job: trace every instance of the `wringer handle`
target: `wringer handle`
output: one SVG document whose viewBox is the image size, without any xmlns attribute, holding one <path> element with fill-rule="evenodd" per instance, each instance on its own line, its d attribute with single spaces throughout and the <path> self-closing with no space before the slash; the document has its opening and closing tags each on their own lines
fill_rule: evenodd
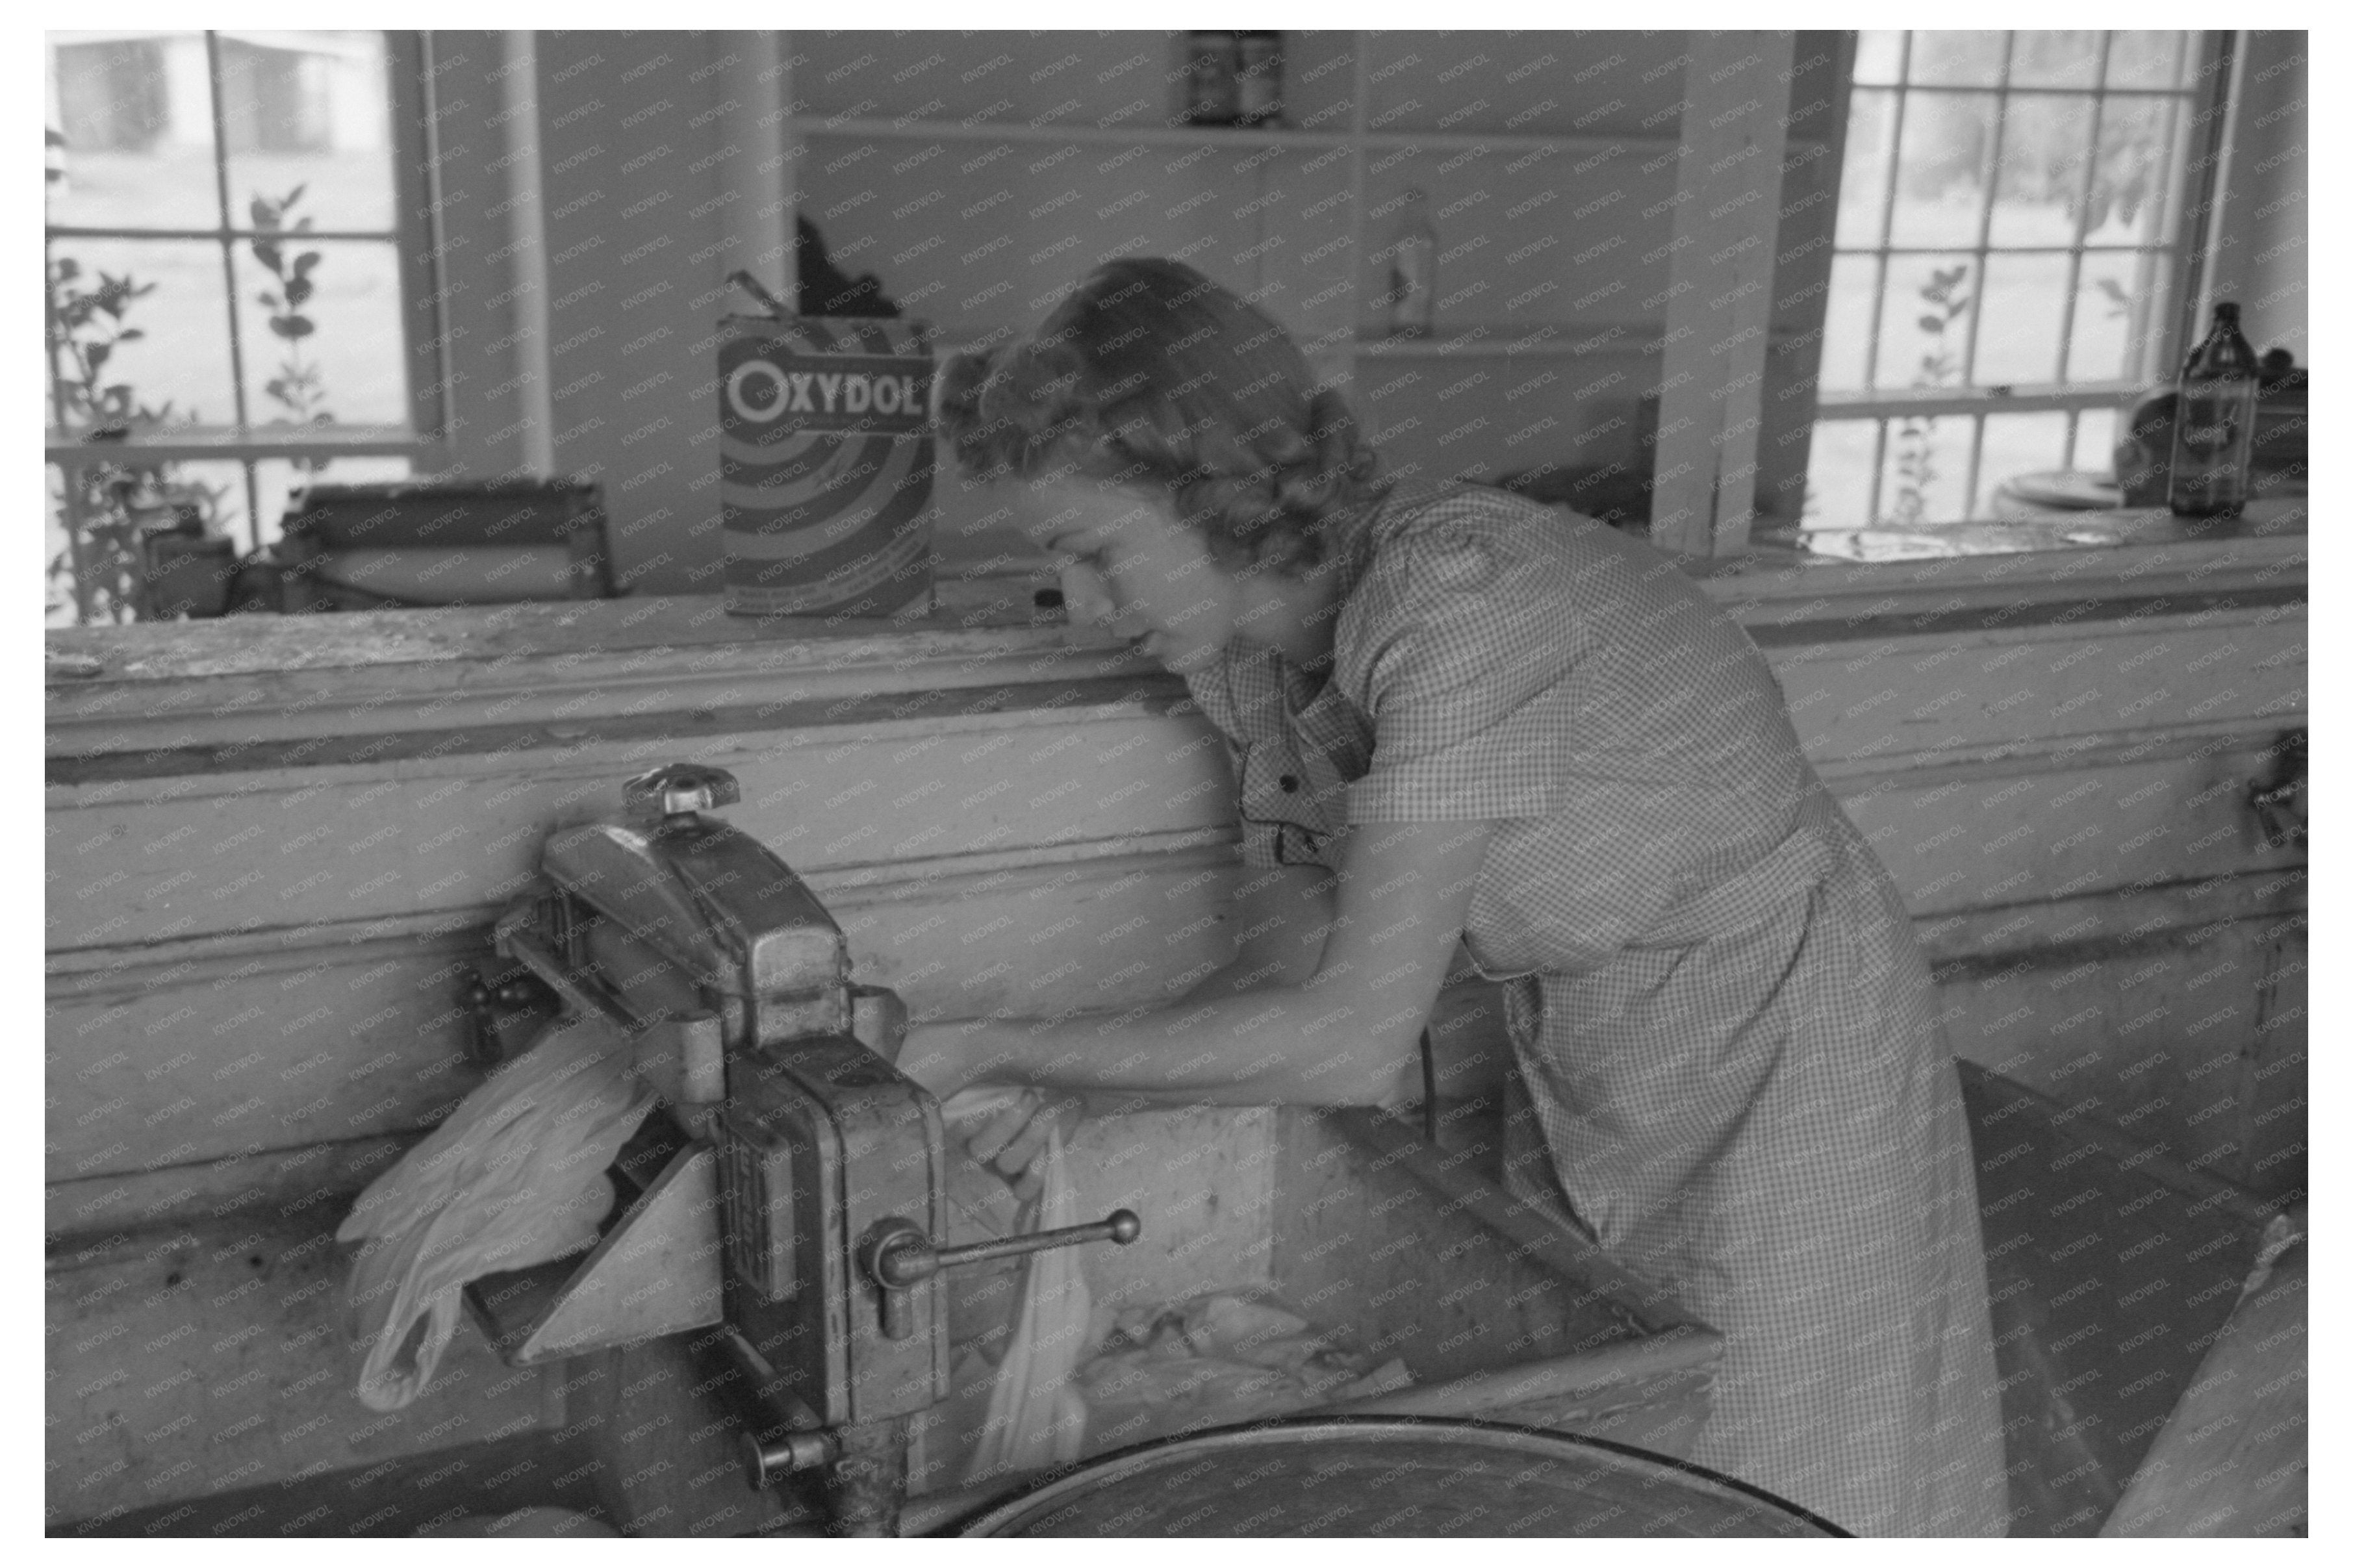
<svg viewBox="0 0 2353 1568">
<path fill-rule="evenodd" d="M 904 1219 L 886 1220 L 877 1226 L 860 1251 L 864 1271 L 882 1291 L 882 1332 L 890 1339 L 905 1339 L 913 1330 L 904 1293 L 948 1268 L 986 1262 L 1054 1248 L 1106 1240 L 1124 1247 L 1141 1236 L 1140 1218 L 1132 1211 L 1120 1208 L 1102 1221 L 957 1247 L 936 1247 L 919 1226 Z"/>
</svg>

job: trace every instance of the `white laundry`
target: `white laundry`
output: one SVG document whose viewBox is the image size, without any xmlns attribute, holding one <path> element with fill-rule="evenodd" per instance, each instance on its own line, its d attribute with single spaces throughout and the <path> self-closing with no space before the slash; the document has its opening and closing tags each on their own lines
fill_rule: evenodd
<svg viewBox="0 0 2353 1568">
<path fill-rule="evenodd" d="M 446 1120 L 363 1193 L 337 1233 L 338 1241 L 363 1244 L 347 1283 L 347 1297 L 370 1347 L 358 1383 L 359 1398 L 373 1410 L 399 1409 L 422 1393 L 456 1329 L 461 1287 L 470 1279 L 561 1258 L 592 1246 L 615 1195 L 605 1173 L 656 1100 L 652 1090 L 633 1069 L 630 1040 L 600 1018 L 583 1016 L 551 1026 L 534 1045 L 464 1099 Z"/>
<path fill-rule="evenodd" d="M 1060 1247 L 1029 1255 L 1024 1267 L 1022 1294 L 1013 1334 L 992 1383 L 987 1411 L 965 1477 L 968 1484 L 1010 1469 L 1039 1468 L 1078 1458 L 1085 1437 L 1086 1407 L 1073 1383 L 1079 1366 L 1091 1351 L 1092 1300 L 1075 1247 Z M 1059 1127 L 1050 1131 L 1039 1164 L 1042 1188 L 1036 1202 L 1023 1209 L 1020 1234 L 1082 1224 L 1077 1192 L 1067 1173 Z M 985 1088 L 962 1090 L 943 1104 L 943 1116 L 954 1126 L 968 1131 L 1014 1104 L 1021 1090 Z"/>
</svg>

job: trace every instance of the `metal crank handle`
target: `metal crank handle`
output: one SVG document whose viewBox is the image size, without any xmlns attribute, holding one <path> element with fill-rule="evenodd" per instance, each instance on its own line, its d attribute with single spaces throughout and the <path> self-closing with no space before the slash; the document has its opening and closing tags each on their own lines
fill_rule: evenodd
<svg viewBox="0 0 2353 1568">
<path fill-rule="evenodd" d="M 1052 1248 L 1107 1240 L 1121 1246 L 1134 1242 L 1140 1235 L 1140 1220 L 1134 1212 L 1121 1208 L 1100 1221 L 958 1247 L 937 1247 L 913 1225 L 892 1228 L 877 1237 L 871 1252 L 870 1269 L 876 1282 L 887 1289 L 908 1289 L 948 1268 L 987 1262 Z"/>
</svg>

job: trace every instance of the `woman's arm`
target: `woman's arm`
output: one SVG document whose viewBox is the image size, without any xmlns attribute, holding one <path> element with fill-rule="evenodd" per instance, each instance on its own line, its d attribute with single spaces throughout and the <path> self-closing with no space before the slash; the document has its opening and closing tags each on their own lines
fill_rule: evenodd
<svg viewBox="0 0 2353 1568">
<path fill-rule="evenodd" d="M 1408 1068 L 1454 951 L 1493 826 L 1485 822 L 1390 823 L 1356 828 L 1345 837 L 1332 898 L 1335 910 L 1312 970 L 1301 959 L 1317 923 L 1311 878 L 1272 883 L 1269 911 L 1284 910 L 1281 925 L 1254 934 L 1245 926 L 1242 947 L 1282 967 L 1282 981 L 1111 1019 L 1079 1017 L 1054 1023 L 990 1019 L 912 1029 L 898 1065 L 941 1097 L 971 1083 L 1013 1083 L 1091 1091 L 1130 1091 L 1193 1103 L 1374 1104 L 1387 1099 Z"/>
<path fill-rule="evenodd" d="M 1187 991 L 1187 1000 L 1225 996 L 1267 986 L 1303 984 L 1315 972 L 1336 912 L 1337 875 L 1319 866 L 1289 866 L 1253 871 L 1236 889 L 1234 916 L 1238 920 L 1236 957 Z"/>
</svg>

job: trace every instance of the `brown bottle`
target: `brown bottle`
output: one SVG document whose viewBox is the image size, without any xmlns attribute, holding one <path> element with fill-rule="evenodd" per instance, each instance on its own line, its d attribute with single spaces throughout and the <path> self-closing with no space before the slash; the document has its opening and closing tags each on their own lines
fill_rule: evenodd
<svg viewBox="0 0 2353 1568">
<path fill-rule="evenodd" d="M 2215 304 L 2212 329 L 2188 357 L 2177 383 L 2177 400 L 2167 500 L 2172 513 L 2186 517 L 2236 517 L 2248 495 L 2259 373 L 2257 358 L 2239 327 L 2237 304 L 2226 301 Z"/>
</svg>

